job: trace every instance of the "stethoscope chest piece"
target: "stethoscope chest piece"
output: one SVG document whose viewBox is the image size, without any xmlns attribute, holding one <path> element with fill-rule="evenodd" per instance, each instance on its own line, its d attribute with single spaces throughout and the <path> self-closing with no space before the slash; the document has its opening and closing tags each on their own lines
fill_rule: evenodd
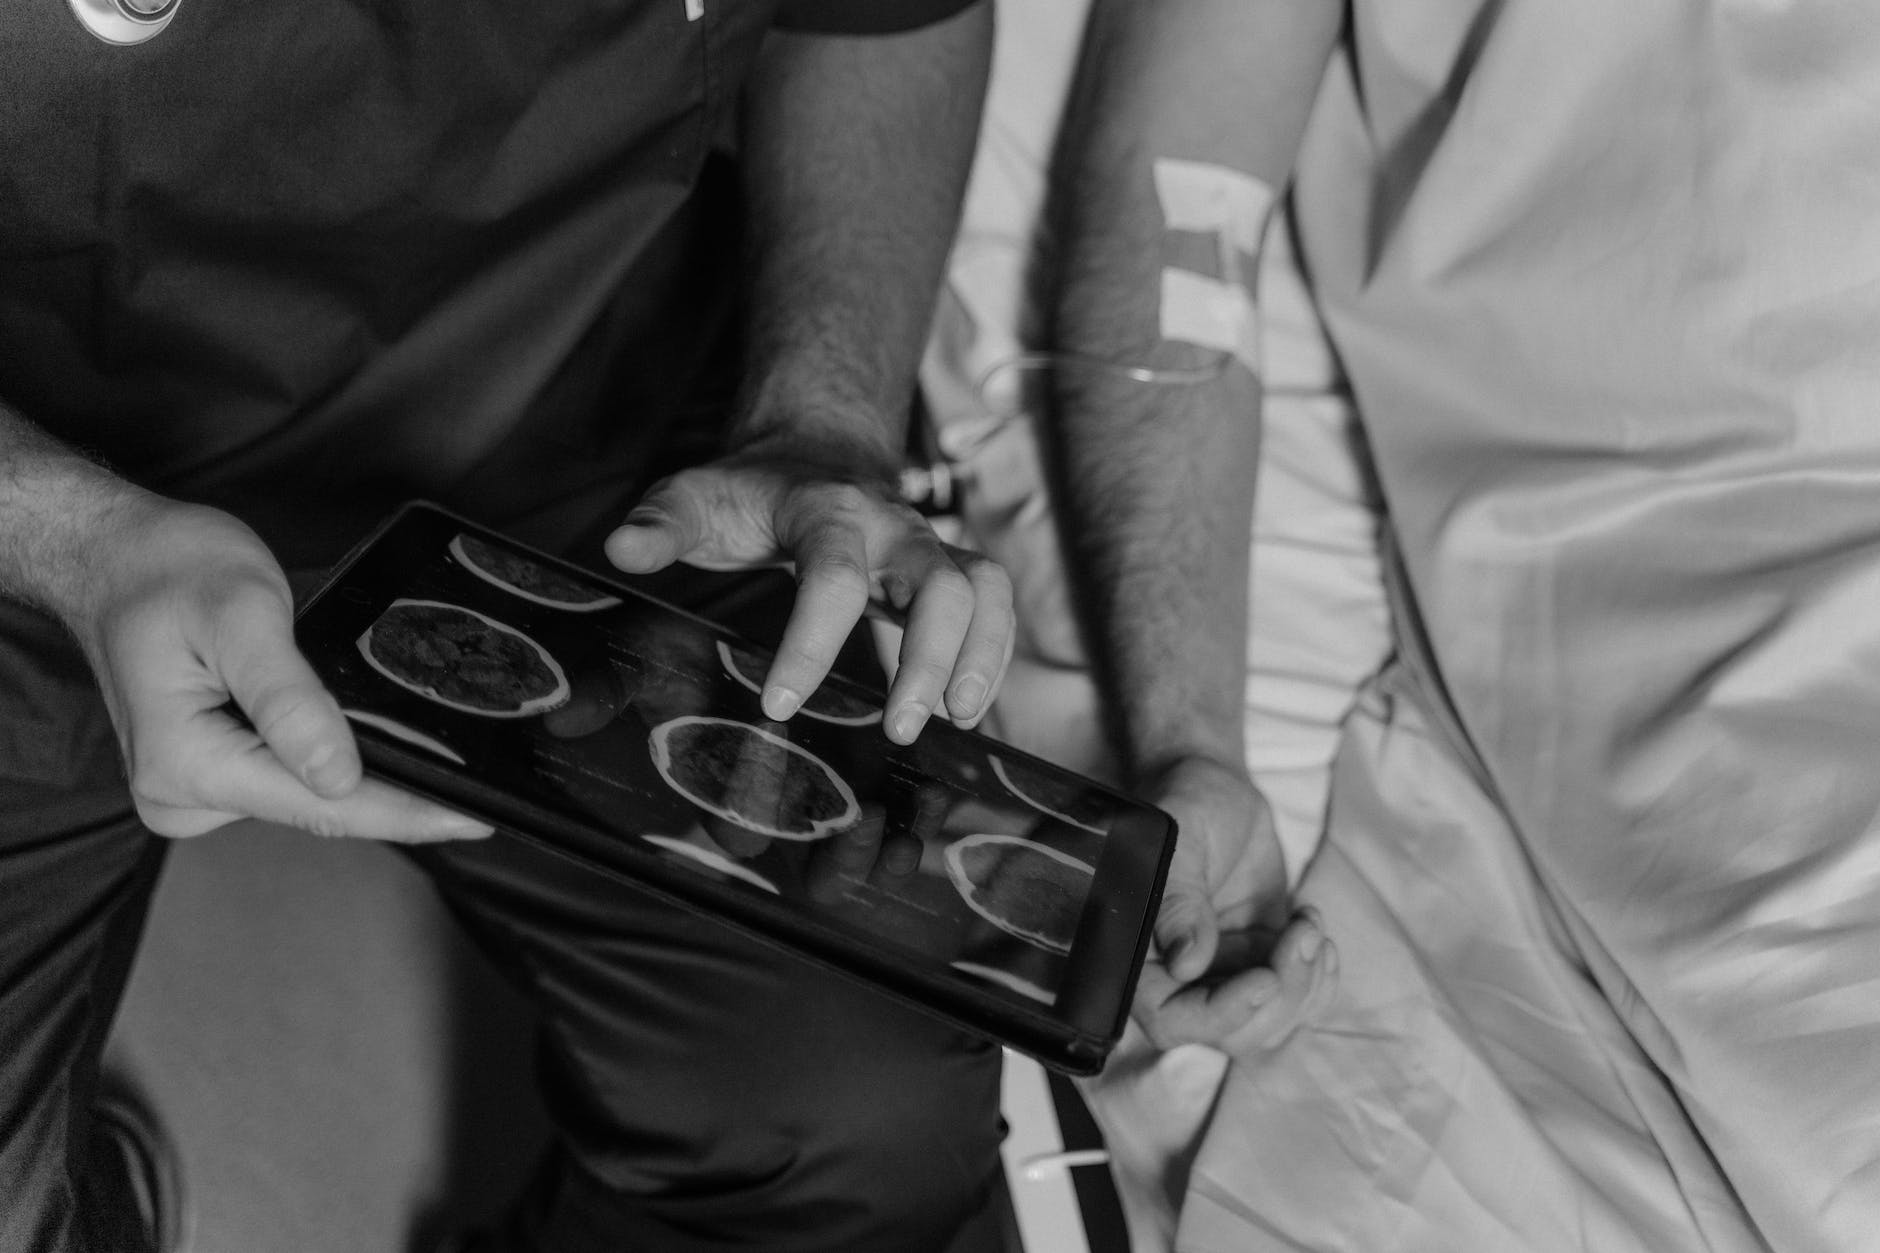
<svg viewBox="0 0 1880 1253">
<path fill-rule="evenodd" d="M 139 44 L 154 37 L 168 27 L 182 0 L 69 0 L 70 7 L 86 30 L 105 42 L 120 45 Z"/>
</svg>

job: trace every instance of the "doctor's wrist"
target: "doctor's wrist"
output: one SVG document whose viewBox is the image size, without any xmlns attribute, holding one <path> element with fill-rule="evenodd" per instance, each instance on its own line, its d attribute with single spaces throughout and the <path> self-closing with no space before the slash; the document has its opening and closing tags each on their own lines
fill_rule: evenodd
<svg viewBox="0 0 1880 1253">
<path fill-rule="evenodd" d="M 11 413 L 0 411 L 0 592 L 50 614 L 76 633 L 81 627 L 92 594 L 111 559 L 115 537 L 133 527 L 155 497 L 39 431 Z"/>
<path fill-rule="evenodd" d="M 903 458 L 898 448 L 891 447 L 881 433 L 879 423 L 819 418 L 806 420 L 778 421 L 746 428 L 735 435 L 727 454 L 734 460 L 775 463 L 802 476 L 865 487 L 889 496 L 897 493 Z"/>
</svg>

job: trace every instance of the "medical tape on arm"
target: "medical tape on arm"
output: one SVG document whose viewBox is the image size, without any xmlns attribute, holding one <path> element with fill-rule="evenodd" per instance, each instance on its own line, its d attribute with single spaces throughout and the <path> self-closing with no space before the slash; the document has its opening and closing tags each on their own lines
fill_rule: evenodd
<svg viewBox="0 0 1880 1253">
<path fill-rule="evenodd" d="M 1171 266 L 1161 271 L 1160 328 L 1161 338 L 1229 353 L 1256 374 L 1260 371 L 1259 321 L 1247 259 L 1257 257 L 1275 198 L 1273 190 L 1256 178 L 1220 165 L 1170 158 L 1157 158 L 1153 165 L 1154 183 L 1167 230 L 1215 236 L 1219 251 L 1219 276 Z"/>
</svg>

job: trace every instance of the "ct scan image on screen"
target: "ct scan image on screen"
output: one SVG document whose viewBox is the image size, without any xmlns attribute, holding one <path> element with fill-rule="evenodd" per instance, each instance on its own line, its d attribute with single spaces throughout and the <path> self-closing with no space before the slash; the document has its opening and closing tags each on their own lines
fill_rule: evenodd
<svg viewBox="0 0 1880 1253">
<path fill-rule="evenodd" d="M 1132 803 L 985 738 L 933 726 L 911 747 L 885 740 L 878 695 L 835 674 L 785 723 L 767 720 L 758 700 L 770 652 L 658 603 L 624 595 L 490 535 L 447 527 L 426 533 L 425 547 L 366 564 L 322 593 L 335 603 L 302 621 L 303 644 L 349 719 L 484 786 L 637 846 L 676 868 L 767 899 L 823 926 L 870 935 L 876 943 L 1003 999 L 1048 1008 L 1063 994 L 1067 962 L 1117 815 Z"/>
</svg>

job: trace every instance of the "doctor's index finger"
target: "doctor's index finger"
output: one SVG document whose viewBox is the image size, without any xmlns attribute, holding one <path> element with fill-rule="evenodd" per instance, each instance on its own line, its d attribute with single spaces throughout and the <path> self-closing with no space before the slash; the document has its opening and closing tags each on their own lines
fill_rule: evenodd
<svg viewBox="0 0 1880 1253">
<path fill-rule="evenodd" d="M 872 584 L 865 538 L 861 530 L 843 518 L 829 517 L 804 527 L 791 546 L 797 573 L 797 593 L 775 659 L 765 680 L 762 701 L 766 716 L 779 720 L 789 719 L 829 673 L 844 643 L 869 604 Z"/>
</svg>

